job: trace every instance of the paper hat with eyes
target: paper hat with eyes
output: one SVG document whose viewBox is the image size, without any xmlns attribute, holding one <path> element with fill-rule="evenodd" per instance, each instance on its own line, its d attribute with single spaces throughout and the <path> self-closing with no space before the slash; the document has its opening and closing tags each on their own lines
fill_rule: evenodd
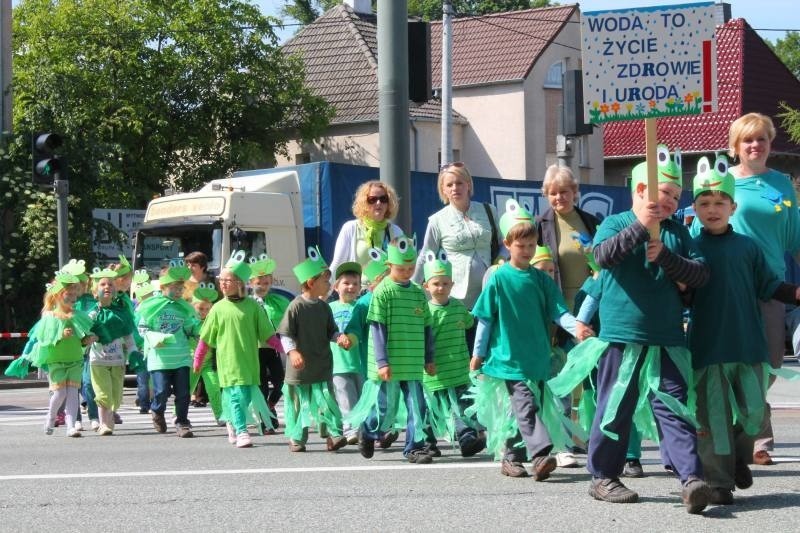
<svg viewBox="0 0 800 533">
<path fill-rule="evenodd" d="M 213 283 L 211 282 L 200 282 L 193 292 L 192 298 L 192 302 L 196 303 L 201 301 L 214 302 L 218 299 L 219 295 Z"/>
<path fill-rule="evenodd" d="M 109 278 L 113 279 L 119 277 L 119 271 L 116 271 L 108 267 L 103 268 L 95 267 L 92 272 L 90 276 L 93 280 L 99 280 L 105 278 Z"/>
<path fill-rule="evenodd" d="M 247 283 L 251 274 L 251 268 L 249 263 L 246 259 L 246 252 L 243 250 L 234 250 L 224 266 L 224 268 L 229 270 L 244 283 Z"/>
<path fill-rule="evenodd" d="M 88 275 L 86 274 L 86 270 L 85 261 L 83 260 L 70 259 L 63 267 L 62 265 L 61 271 L 71 274 L 78 277 L 79 281 L 84 282 L 88 280 Z"/>
<path fill-rule="evenodd" d="M 424 252 L 424 256 L 425 262 L 423 268 L 424 274 L 424 278 L 426 282 L 433 277 L 442 276 L 452 277 L 452 264 L 448 261 L 446 252 L 440 249 L 437 255 L 432 251 L 429 250 Z"/>
<path fill-rule="evenodd" d="M 250 273 L 249 278 L 251 279 L 271 274 L 273 273 L 276 267 L 276 261 L 268 256 L 265 252 L 256 257 L 250 257 Z"/>
<path fill-rule="evenodd" d="M 725 193 L 733 200 L 735 196 L 735 178 L 729 171 L 729 164 L 726 155 L 718 155 L 712 167 L 708 157 L 702 157 L 698 160 L 697 167 L 697 173 L 693 180 L 693 199 L 705 192 L 717 191 Z"/>
<path fill-rule="evenodd" d="M 155 291 L 155 288 L 151 282 L 149 281 L 135 285 L 134 293 L 137 299 L 137 300 L 141 300 L 145 297 L 151 294 Z"/>
<path fill-rule="evenodd" d="M 323 273 L 329 269 L 317 246 L 307 248 L 307 259 L 293 267 L 293 272 L 301 285 L 311 279 Z"/>
<path fill-rule="evenodd" d="M 680 148 L 674 150 L 672 159 L 666 145 L 660 144 L 657 147 L 657 173 L 658 183 L 670 183 L 682 189 L 682 158 Z M 641 183 L 647 186 L 647 162 L 645 161 L 636 165 L 632 171 L 631 190 L 635 191 L 637 186 Z"/>
<path fill-rule="evenodd" d="M 549 246 L 545 245 L 537 245 L 534 255 L 530 262 L 531 265 L 534 265 L 540 262 L 547 261 L 553 262 L 553 255 L 551 250 Z"/>
<path fill-rule="evenodd" d="M 146 269 L 141 269 L 135 271 L 133 275 L 132 282 L 135 285 L 139 285 L 150 282 L 150 276 Z"/>
<path fill-rule="evenodd" d="M 370 260 L 364 268 L 363 271 L 363 275 L 371 282 L 375 282 L 379 277 L 387 272 L 388 268 L 387 264 L 388 254 L 384 251 L 377 248 L 373 248 L 369 250 Z"/>
<path fill-rule="evenodd" d="M 499 224 L 499 228 L 504 238 L 505 238 L 512 227 L 520 223 L 526 223 L 533 224 L 534 222 L 533 218 L 529 211 L 523 207 L 514 199 L 508 199 L 506 202 L 506 209 L 504 214 L 500 217 Z"/>
<path fill-rule="evenodd" d="M 67 272 L 61 271 L 57 271 L 54 275 L 54 280 L 51 282 L 46 284 L 46 289 L 48 293 L 53 294 L 57 293 L 64 289 L 68 285 L 78 283 L 79 281 L 78 277 Z"/>
<path fill-rule="evenodd" d="M 170 261 L 166 272 L 159 277 L 159 283 L 161 287 L 171 283 L 187 281 L 191 276 L 191 272 L 182 259 L 175 259 Z"/>
<path fill-rule="evenodd" d="M 118 276 L 120 277 L 124 276 L 128 274 L 132 271 L 132 267 L 127 259 L 124 255 L 119 255 L 119 266 L 116 270 Z"/>
<path fill-rule="evenodd" d="M 407 266 L 415 265 L 417 257 L 416 246 L 416 237 L 409 238 L 405 236 L 401 236 L 390 243 L 387 248 L 387 262 L 392 265 Z"/>
</svg>

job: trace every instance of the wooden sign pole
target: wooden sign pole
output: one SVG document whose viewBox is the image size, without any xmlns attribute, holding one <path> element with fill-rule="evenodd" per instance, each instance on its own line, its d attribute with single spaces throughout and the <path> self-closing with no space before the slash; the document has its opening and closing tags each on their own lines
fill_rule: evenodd
<svg viewBox="0 0 800 533">
<path fill-rule="evenodd" d="M 658 198 L 657 151 L 656 118 L 645 118 L 646 149 L 647 175 L 647 188 L 648 200 L 652 202 L 657 202 Z M 660 232 L 660 224 L 648 227 L 651 239 L 655 239 L 659 238 Z"/>
</svg>

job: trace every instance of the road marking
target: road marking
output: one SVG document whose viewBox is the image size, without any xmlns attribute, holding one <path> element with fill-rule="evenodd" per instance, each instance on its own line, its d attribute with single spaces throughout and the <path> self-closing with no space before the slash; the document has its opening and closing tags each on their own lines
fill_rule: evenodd
<svg viewBox="0 0 800 533">
<path fill-rule="evenodd" d="M 246 474 L 283 474 L 333 472 L 393 471 L 415 469 L 427 470 L 432 469 L 464 469 L 497 468 L 499 463 L 484 461 L 472 461 L 447 464 L 417 465 L 410 464 L 331 467 L 264 468 L 256 469 L 249 469 L 174 471 L 107 472 L 21 475 L 0 475 L 0 481 L 25 480 L 95 479 L 108 478 L 187 476 L 237 475 Z"/>
</svg>

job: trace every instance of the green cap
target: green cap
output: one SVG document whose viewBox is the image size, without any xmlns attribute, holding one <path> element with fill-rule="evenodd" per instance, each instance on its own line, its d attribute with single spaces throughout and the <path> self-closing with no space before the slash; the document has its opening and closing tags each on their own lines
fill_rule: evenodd
<svg viewBox="0 0 800 533">
<path fill-rule="evenodd" d="M 328 270 L 328 266 L 318 248 L 317 246 L 307 248 L 307 259 L 293 267 L 293 271 L 300 284 L 302 284 Z"/>
<path fill-rule="evenodd" d="M 670 183 L 682 189 L 682 158 L 680 150 L 676 148 L 671 159 L 667 145 L 659 144 L 657 147 L 657 173 L 658 183 Z M 631 190 L 635 191 L 637 185 L 641 183 L 647 186 L 647 162 L 645 161 L 635 166 L 632 171 Z"/>
<path fill-rule="evenodd" d="M 533 218 L 529 211 L 523 207 L 514 199 L 511 198 L 506 201 L 506 212 L 500 217 L 499 224 L 499 228 L 504 238 L 507 236 L 512 227 L 520 223 L 526 223 L 533 224 L 534 222 Z"/>
<path fill-rule="evenodd" d="M 387 262 L 392 265 L 407 266 L 416 264 L 417 254 L 415 245 L 416 237 L 409 238 L 405 236 L 401 236 L 390 243 L 387 248 Z"/>
<path fill-rule="evenodd" d="M 250 257 L 250 273 L 249 278 L 251 279 L 266 275 L 272 274 L 276 267 L 276 261 L 270 258 L 266 253 L 262 253 L 258 258 L 254 257 Z"/>
<path fill-rule="evenodd" d="M 424 275 L 424 279 L 426 282 L 433 277 L 442 276 L 446 276 L 452 278 L 452 264 L 448 261 L 446 252 L 443 250 L 439 250 L 438 255 L 429 250 L 424 252 L 423 256 L 425 260 L 423 268 Z"/>
<path fill-rule="evenodd" d="M 54 280 L 50 283 L 45 284 L 47 292 L 53 294 L 57 293 L 66 287 L 66 285 L 78 283 L 79 281 L 78 277 L 67 272 L 61 271 L 57 271 L 54 275 Z"/>
<path fill-rule="evenodd" d="M 137 284 L 135 287 L 134 292 L 135 295 L 138 300 L 142 300 L 146 296 L 153 293 L 155 289 L 150 281 L 145 281 L 147 282 Z"/>
<path fill-rule="evenodd" d="M 90 276 L 92 279 L 97 280 L 105 278 L 109 278 L 113 279 L 119 277 L 119 271 L 116 271 L 108 267 L 103 268 L 95 267 L 92 272 Z"/>
<path fill-rule="evenodd" d="M 192 299 L 193 303 L 201 301 L 207 301 L 213 303 L 218 299 L 219 295 L 213 282 L 200 282 L 193 292 Z"/>
<path fill-rule="evenodd" d="M 533 258 L 531 260 L 530 264 L 533 265 L 543 261 L 549 261 L 553 262 L 553 255 L 551 250 L 549 246 L 545 245 L 537 245 Z"/>
<path fill-rule="evenodd" d="M 356 262 L 344 262 L 337 267 L 335 274 L 335 279 L 337 279 L 342 275 L 348 273 L 352 273 L 361 276 L 362 272 L 362 269 L 360 264 Z"/>
<path fill-rule="evenodd" d="M 126 275 L 132 271 L 132 267 L 125 256 L 120 254 L 119 257 L 119 267 L 116 271 L 119 277 Z"/>
<path fill-rule="evenodd" d="M 250 264 L 246 260 L 246 253 L 244 250 L 232 251 L 231 256 L 225 264 L 224 268 L 229 270 L 245 284 L 250 279 L 251 270 Z"/>
<path fill-rule="evenodd" d="M 704 192 L 717 191 L 726 193 L 733 200 L 735 197 L 735 178 L 729 171 L 729 163 L 727 157 L 721 154 L 717 156 L 713 166 L 710 163 L 709 159 L 704 156 L 699 159 L 697 165 L 697 173 L 693 180 L 693 198 L 697 198 L 697 196 Z"/>
<path fill-rule="evenodd" d="M 370 260 L 364 268 L 363 271 L 363 275 L 371 282 L 375 281 L 388 270 L 387 262 L 388 256 L 386 252 L 377 248 L 373 248 L 369 250 Z"/>
<path fill-rule="evenodd" d="M 191 275 L 191 272 L 182 259 L 170 260 L 169 266 L 165 274 L 164 274 L 159 277 L 159 283 L 161 286 L 180 281 L 185 281 L 189 279 Z"/>
</svg>

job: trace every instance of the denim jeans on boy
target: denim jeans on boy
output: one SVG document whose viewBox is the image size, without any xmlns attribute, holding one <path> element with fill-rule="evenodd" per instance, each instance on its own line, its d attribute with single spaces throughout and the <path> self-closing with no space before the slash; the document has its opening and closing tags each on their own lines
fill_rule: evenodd
<svg viewBox="0 0 800 533">
<path fill-rule="evenodd" d="M 95 401 L 95 393 L 91 382 L 90 365 L 88 356 L 85 354 L 82 372 L 82 380 L 81 393 L 86 403 L 87 410 L 87 414 L 90 420 L 98 420 L 98 412 L 97 405 Z M 80 409 L 77 415 L 77 420 L 82 420 Z"/>
<path fill-rule="evenodd" d="M 174 394 L 175 398 L 175 412 L 177 419 L 176 424 L 189 426 L 188 413 L 190 394 L 189 390 L 190 378 L 190 368 L 187 366 L 181 368 L 166 370 L 155 370 L 150 372 L 153 384 L 154 395 L 150 407 L 152 412 L 160 414 L 165 414 L 167 400 L 170 394 Z"/>
<path fill-rule="evenodd" d="M 149 387 L 150 374 L 145 368 L 136 373 L 137 387 L 137 398 L 140 409 L 145 409 L 149 408 L 150 402 L 150 385 Z"/>
<path fill-rule="evenodd" d="M 413 450 L 423 448 L 425 444 L 424 423 L 427 408 L 424 397 L 421 381 L 415 380 L 397 382 L 403 394 L 408 415 L 407 419 L 406 440 L 403 452 L 405 457 Z M 363 438 L 374 440 L 379 440 L 384 436 L 382 432 L 368 429 L 378 427 L 378 414 L 382 420 L 387 410 L 386 382 L 381 382 L 377 400 L 377 404 L 370 415 L 362 425 Z M 415 415 L 415 404 L 419 409 L 419 420 Z M 418 442 L 414 441 L 418 433 Z M 390 432 L 392 427 L 385 430 Z"/>
</svg>

